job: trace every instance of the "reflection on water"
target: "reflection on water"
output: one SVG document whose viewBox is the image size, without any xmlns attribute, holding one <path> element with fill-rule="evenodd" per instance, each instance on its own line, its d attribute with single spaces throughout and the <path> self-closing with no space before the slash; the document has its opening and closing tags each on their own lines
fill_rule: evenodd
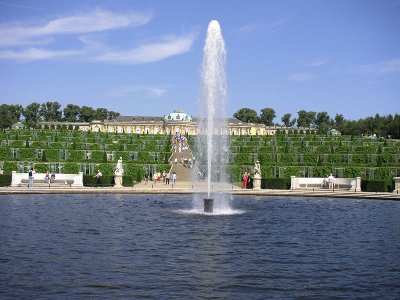
<svg viewBox="0 0 400 300">
<path fill-rule="evenodd" d="M 392 201 L 290 198 L 271 198 L 236 196 L 231 200 L 237 214 L 210 217 L 200 213 L 190 213 L 192 202 L 191 196 L 173 195 L 16 195 L 0 197 L 0 298 L 66 298 L 161 298 L 202 299 L 206 298 L 241 299 L 292 298 L 397 298 L 400 292 L 400 203 Z"/>
</svg>

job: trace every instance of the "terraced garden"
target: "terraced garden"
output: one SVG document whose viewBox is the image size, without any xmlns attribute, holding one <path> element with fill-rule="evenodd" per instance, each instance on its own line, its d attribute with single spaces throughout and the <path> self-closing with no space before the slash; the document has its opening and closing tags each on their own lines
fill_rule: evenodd
<svg viewBox="0 0 400 300">
<path fill-rule="evenodd" d="M 171 139 L 171 135 L 145 135 L 83 132 L 65 129 L 49 130 L 7 130 L 0 132 L 0 168 L 6 178 L 12 171 L 25 172 L 33 165 L 37 172 L 72 173 L 84 172 L 86 183 L 91 183 L 98 167 L 102 171 L 105 182 L 111 182 L 115 165 L 119 157 L 123 159 L 125 171 L 123 184 L 130 187 L 136 181 L 141 181 L 145 172 L 151 173 L 170 169 L 169 163 Z M 230 153 L 228 171 L 232 182 L 240 181 L 241 174 L 246 171 L 251 172 L 256 160 L 260 160 L 263 179 L 279 179 L 288 181 L 290 176 L 311 177 L 325 177 L 331 173 L 336 177 L 354 178 L 360 176 L 365 181 L 381 180 L 391 181 L 393 177 L 400 176 L 400 143 L 394 140 L 341 136 L 337 137 L 308 134 L 289 135 L 279 134 L 275 136 L 231 136 L 230 141 Z M 189 141 L 195 154 L 194 137 L 190 136 Z"/>
</svg>

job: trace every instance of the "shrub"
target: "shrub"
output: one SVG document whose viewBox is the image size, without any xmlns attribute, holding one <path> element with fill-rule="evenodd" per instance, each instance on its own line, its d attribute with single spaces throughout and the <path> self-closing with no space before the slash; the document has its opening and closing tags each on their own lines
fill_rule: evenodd
<svg viewBox="0 0 400 300">
<path fill-rule="evenodd" d="M 392 180 L 364 180 L 364 178 L 361 182 L 361 190 L 367 192 L 391 192 L 393 191 Z"/>
<path fill-rule="evenodd" d="M 290 189 L 291 182 L 290 178 L 267 178 L 261 180 L 261 188 L 264 189 L 279 189 L 286 190 Z"/>
<path fill-rule="evenodd" d="M 6 186 L 10 186 L 12 181 L 12 176 L 7 174 L 7 175 L 0 174 L 0 186 L 2 187 Z"/>
</svg>

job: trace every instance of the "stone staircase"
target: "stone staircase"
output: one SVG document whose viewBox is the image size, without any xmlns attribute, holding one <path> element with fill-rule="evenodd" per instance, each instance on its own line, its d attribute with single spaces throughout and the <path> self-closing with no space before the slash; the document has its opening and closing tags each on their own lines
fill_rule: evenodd
<svg viewBox="0 0 400 300">
<path fill-rule="evenodd" d="M 184 182 L 191 182 L 194 177 L 195 173 L 195 168 L 190 168 L 181 163 L 182 157 L 185 159 L 192 159 L 193 155 L 187 143 L 188 142 L 184 142 L 182 147 L 188 147 L 188 150 L 182 150 L 181 152 L 175 151 L 172 154 L 171 159 L 172 163 L 171 174 L 176 171 L 177 177 L 177 181 Z M 175 158 L 177 162 L 176 164 L 175 162 Z"/>
</svg>

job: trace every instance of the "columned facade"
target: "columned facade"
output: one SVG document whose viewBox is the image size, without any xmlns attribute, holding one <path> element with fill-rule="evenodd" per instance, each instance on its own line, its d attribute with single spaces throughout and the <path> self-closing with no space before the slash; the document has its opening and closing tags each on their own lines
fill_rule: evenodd
<svg viewBox="0 0 400 300">
<path fill-rule="evenodd" d="M 175 111 L 162 117 L 136 116 L 119 116 L 112 120 L 105 120 L 103 121 L 95 120 L 91 122 L 41 122 L 42 129 L 46 126 L 52 126 L 56 128 L 63 127 L 84 131 L 116 133 L 137 134 L 159 134 L 166 135 L 178 133 L 186 135 L 195 135 L 198 133 L 196 124 L 196 119 L 180 110 L 173 110 Z M 291 128 L 271 126 L 266 126 L 262 124 L 245 123 L 235 118 L 228 118 L 228 134 L 239 136 L 257 136 L 274 135 L 279 130 L 284 131 L 287 133 L 291 130 L 298 130 L 315 132 L 315 129 L 301 128 Z"/>
</svg>

